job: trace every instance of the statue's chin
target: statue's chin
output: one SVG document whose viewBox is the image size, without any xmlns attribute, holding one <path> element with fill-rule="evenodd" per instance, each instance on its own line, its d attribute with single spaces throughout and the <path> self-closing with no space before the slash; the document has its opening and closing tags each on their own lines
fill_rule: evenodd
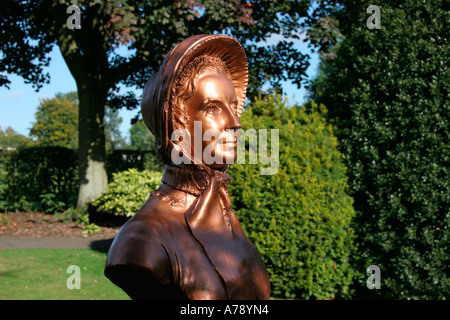
<svg viewBox="0 0 450 320">
<path fill-rule="evenodd" d="M 235 152 L 233 152 L 228 155 L 224 155 L 223 157 L 223 161 L 221 163 L 211 162 L 213 163 L 208 163 L 204 161 L 203 164 L 214 170 L 222 171 L 226 170 L 229 166 L 235 163 L 237 159 L 237 156 Z"/>
</svg>

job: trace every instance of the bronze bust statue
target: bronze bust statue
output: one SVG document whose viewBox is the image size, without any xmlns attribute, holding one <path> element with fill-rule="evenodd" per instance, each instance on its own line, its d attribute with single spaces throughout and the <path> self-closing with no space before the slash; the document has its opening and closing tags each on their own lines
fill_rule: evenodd
<svg viewBox="0 0 450 320">
<path fill-rule="evenodd" d="M 232 178 L 225 172 L 237 156 L 237 144 L 236 131 L 241 128 L 240 119 L 246 94 L 248 78 L 247 58 L 239 41 L 224 35 L 197 35 L 185 39 L 168 53 L 159 70 L 146 84 L 141 105 L 143 120 L 156 138 L 156 147 L 161 159 L 166 165 L 161 186 L 151 194 L 149 199 L 121 229 L 111 245 L 106 262 L 105 275 L 134 299 L 269 299 L 270 285 L 266 268 L 257 250 L 246 236 L 231 208 L 227 185 Z"/>
</svg>

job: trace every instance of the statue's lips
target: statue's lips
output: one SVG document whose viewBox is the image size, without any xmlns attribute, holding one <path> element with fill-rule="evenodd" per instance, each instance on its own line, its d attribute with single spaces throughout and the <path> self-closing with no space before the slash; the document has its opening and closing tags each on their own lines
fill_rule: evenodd
<svg viewBox="0 0 450 320">
<path fill-rule="evenodd" d="M 222 141 L 222 143 L 218 142 L 218 143 L 223 145 L 224 146 L 228 148 L 237 148 L 237 138 L 235 135 L 234 137 L 228 138 L 229 139 L 225 138 Z"/>
<path fill-rule="evenodd" d="M 236 152 L 237 148 L 237 144 L 235 143 L 223 143 L 222 146 L 224 152 L 234 152 L 232 153 Z"/>
</svg>

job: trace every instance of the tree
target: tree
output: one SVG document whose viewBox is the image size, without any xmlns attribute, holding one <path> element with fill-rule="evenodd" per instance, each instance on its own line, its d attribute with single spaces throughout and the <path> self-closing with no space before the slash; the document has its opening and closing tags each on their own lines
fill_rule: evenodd
<svg viewBox="0 0 450 320">
<path fill-rule="evenodd" d="M 56 146 L 74 149 L 78 149 L 78 100 L 76 92 L 70 92 L 65 94 L 57 93 L 54 99 L 43 99 L 40 103 L 35 114 L 36 121 L 30 131 L 30 136 L 36 140 L 27 144 L 31 146 Z M 119 127 L 123 119 L 118 116 L 118 111 L 106 106 L 105 123 L 105 142 L 107 151 L 125 147 L 126 143 L 120 132 Z"/>
<path fill-rule="evenodd" d="M 30 143 L 30 141 L 27 137 L 20 134 L 10 127 L 7 127 L 3 132 L 3 130 L 0 125 L 0 150 L 16 149 L 17 148 L 25 146 Z"/>
<path fill-rule="evenodd" d="M 117 149 L 126 147 L 126 141 L 122 136 L 119 127 L 123 120 L 118 114 L 118 111 L 108 107 L 106 107 L 105 122 L 105 131 L 106 151 L 112 151 Z"/>
<path fill-rule="evenodd" d="M 81 28 L 68 28 L 66 23 L 69 16 L 66 12 L 71 2 L 51 0 L 29 1 L 10 0 L 3 4 L 0 16 L 0 49 L 1 53 L 0 72 L 14 73 L 19 75 L 38 89 L 49 80 L 48 74 L 42 72 L 44 66 L 49 64 L 48 54 L 56 43 L 77 84 L 79 100 L 79 167 L 80 185 L 78 205 L 83 206 L 103 192 L 106 187 L 104 118 L 105 106 L 133 108 L 138 104 L 134 93 L 119 94 L 120 85 L 142 89 L 150 76 L 156 71 L 169 49 L 186 37 L 196 34 L 221 32 L 235 36 L 245 47 L 248 55 L 250 68 L 250 96 L 264 81 L 270 81 L 275 85 L 285 79 L 292 79 L 299 85 L 304 77 L 308 58 L 296 50 L 287 39 L 299 38 L 301 29 L 306 23 L 303 18 L 316 18 L 314 14 L 308 15 L 310 1 L 250 1 L 242 4 L 239 0 L 224 1 L 200 0 L 140 2 L 136 0 L 78 1 Z M 274 45 L 257 47 L 256 43 L 273 34 L 281 34 L 283 39 Z M 129 55 L 123 56 L 116 49 L 121 46 L 128 48 Z M 0 74 L 0 85 L 8 85 L 7 74 Z M 318 7 L 327 8 L 328 1 L 320 1 Z M 72 19 L 77 17 L 76 11 L 68 23 L 72 26 Z"/>
<path fill-rule="evenodd" d="M 270 95 L 255 99 L 243 113 L 241 120 L 244 133 L 256 130 L 259 142 L 262 133 L 259 129 L 268 130 L 267 149 L 261 142 L 257 143 L 258 164 L 251 164 L 250 134 L 247 142 L 245 164 L 234 163 L 229 170 L 232 180 L 229 188 L 234 210 L 248 236 L 258 249 L 268 269 L 271 286 L 272 295 L 290 298 L 311 299 L 330 299 L 349 296 L 354 274 L 349 260 L 355 252 L 353 231 L 350 224 L 354 214 L 347 183 L 346 171 L 341 154 L 337 151 L 337 140 L 334 136 L 332 127 L 326 122 L 326 109 L 313 103 L 302 106 L 291 105 L 280 95 Z M 274 168 L 271 175 L 261 175 L 261 168 L 270 166 Z M 261 155 L 270 157 L 275 165 L 264 164 Z M 272 139 L 272 129 L 278 130 L 279 141 Z M 279 155 L 274 147 L 274 143 L 278 145 Z"/>
<path fill-rule="evenodd" d="M 30 130 L 30 136 L 35 139 L 34 146 L 53 146 L 64 147 L 74 149 L 78 148 L 78 105 L 76 96 L 76 92 L 65 94 L 57 93 L 54 99 L 42 99 L 39 104 L 35 114 L 36 122 L 32 124 L 32 128 Z"/>
<path fill-rule="evenodd" d="M 370 265 L 378 265 L 381 270 L 381 290 L 373 290 L 384 298 L 440 299 L 450 297 L 450 235 L 449 231 L 450 221 L 449 145 L 450 137 L 450 69 L 448 65 L 450 49 L 450 30 L 444 21 L 449 21 L 450 15 L 446 1 L 408 1 L 377 1 L 381 15 L 380 29 L 367 29 L 366 22 L 370 15 L 365 11 L 372 2 L 342 1 L 343 7 L 337 18 L 340 22 L 340 29 L 345 38 L 333 49 L 336 57 L 322 62 L 321 75 L 313 85 L 314 99 L 327 105 L 330 117 L 337 125 L 341 151 L 344 155 L 349 169 L 349 179 L 357 211 L 355 228 L 360 248 L 358 269 L 363 271 Z M 364 279 L 361 283 L 361 292 L 368 294 Z"/>
<path fill-rule="evenodd" d="M 143 121 L 139 121 L 132 125 L 130 129 L 130 148 L 138 150 L 155 150 L 155 139 L 151 132 L 148 129 Z"/>
</svg>

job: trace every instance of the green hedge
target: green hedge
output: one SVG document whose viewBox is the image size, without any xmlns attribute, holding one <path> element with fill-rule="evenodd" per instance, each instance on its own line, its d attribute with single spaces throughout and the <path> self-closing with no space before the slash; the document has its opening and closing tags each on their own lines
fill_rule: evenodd
<svg viewBox="0 0 450 320">
<path fill-rule="evenodd" d="M 50 213 L 72 207 L 76 204 L 78 193 L 78 151 L 61 147 L 30 147 L 12 151 L 1 151 L 0 156 L 0 210 L 15 210 L 24 211 L 28 210 L 43 211 Z M 141 170 L 149 169 L 162 171 L 163 167 L 157 159 L 154 152 L 137 150 L 116 150 L 107 155 L 107 161 L 106 165 L 109 179 L 113 179 L 113 174 L 130 168 Z"/>
<path fill-rule="evenodd" d="M 52 209 L 45 206 L 50 202 L 60 204 L 63 208 L 67 208 L 75 204 L 77 195 L 78 185 L 77 160 L 78 158 L 76 151 L 61 147 L 33 147 L 29 148 L 24 148 L 14 152 L 5 152 L 2 156 L 3 177 L 0 183 L 2 185 L 3 201 L 3 210 L 43 210 Z"/>
<path fill-rule="evenodd" d="M 8 177 L 9 175 L 7 169 L 7 164 L 9 161 L 9 156 L 5 151 L 1 150 L 0 151 L 0 211 L 6 210 L 8 206 L 8 200 L 7 202 L 8 192 Z"/>
<path fill-rule="evenodd" d="M 125 171 L 129 169 L 134 168 L 140 171 L 147 170 L 159 171 L 163 171 L 164 167 L 163 163 L 159 160 L 154 150 L 152 151 L 140 150 L 122 149 L 114 150 L 107 154 L 107 158 L 106 167 L 108 175 L 109 180 L 113 179 L 113 173 Z"/>
<path fill-rule="evenodd" d="M 244 129 L 279 129 L 279 169 L 275 175 L 261 175 L 260 169 L 269 165 L 234 164 L 229 171 L 233 179 L 230 184 L 230 192 L 234 209 L 249 238 L 259 250 L 268 269 L 273 296 L 307 299 L 329 299 L 350 296 L 350 286 L 354 273 L 351 267 L 350 258 L 355 249 L 353 231 L 350 226 L 354 214 L 352 199 L 348 194 L 346 171 L 341 155 L 337 150 L 337 141 L 330 126 L 325 120 L 326 109 L 313 103 L 302 107 L 296 106 L 288 106 L 280 95 L 256 99 L 243 113 L 241 120 Z M 272 150 L 269 137 L 268 150 Z M 249 150 L 247 149 L 247 164 Z"/>
</svg>

